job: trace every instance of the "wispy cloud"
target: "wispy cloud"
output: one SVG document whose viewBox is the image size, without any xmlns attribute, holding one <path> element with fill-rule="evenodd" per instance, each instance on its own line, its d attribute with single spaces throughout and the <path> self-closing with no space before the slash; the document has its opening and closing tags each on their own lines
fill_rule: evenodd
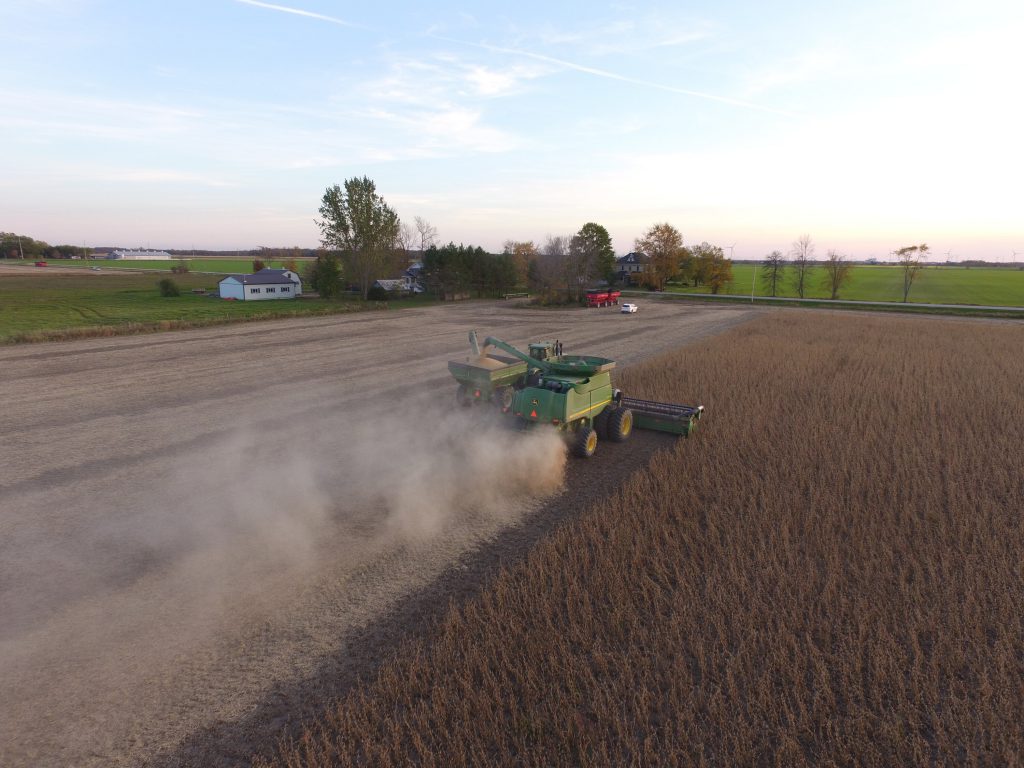
<svg viewBox="0 0 1024 768">
<path fill-rule="evenodd" d="M 137 168 L 112 171 L 103 171 L 89 174 L 97 180 L 127 183 L 179 183 L 196 184 L 212 187 L 233 187 L 239 185 L 235 182 L 231 182 L 218 177 L 169 169 L 147 168 Z"/>
<path fill-rule="evenodd" d="M 540 31 L 537 37 L 541 44 L 561 47 L 572 46 L 578 51 L 597 56 L 625 54 L 686 45 L 707 39 L 710 35 L 710 26 L 707 22 L 687 20 L 669 20 L 659 15 L 650 15 L 640 19 L 632 18 L 615 20 L 580 28 L 575 27 L 568 31 L 546 28 Z"/>
<path fill-rule="evenodd" d="M 721 103 L 745 109 L 770 113 L 790 117 L 800 117 L 797 113 L 715 94 L 672 86 L 651 81 L 634 78 L 598 68 L 588 66 L 530 51 L 487 44 L 462 41 L 448 38 L 436 38 L 452 43 L 470 46 L 498 53 L 503 53 L 532 59 L 594 76 L 663 91 Z"/>
<path fill-rule="evenodd" d="M 354 27 L 358 25 L 339 18 L 316 13 L 296 8 L 263 2 L 256 0 L 235 0 L 236 2 L 248 5 L 276 11 L 305 17 L 328 22 L 343 26 Z"/>
</svg>

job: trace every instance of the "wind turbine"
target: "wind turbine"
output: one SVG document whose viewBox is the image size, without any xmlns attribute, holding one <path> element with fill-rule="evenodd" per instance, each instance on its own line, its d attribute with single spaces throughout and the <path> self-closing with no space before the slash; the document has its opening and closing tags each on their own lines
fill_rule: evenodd
<svg viewBox="0 0 1024 768">
<path fill-rule="evenodd" d="M 1014 250 L 1015 251 L 1012 251 L 1012 258 L 1013 264 L 1016 264 L 1016 257 L 1020 253 Z"/>
</svg>

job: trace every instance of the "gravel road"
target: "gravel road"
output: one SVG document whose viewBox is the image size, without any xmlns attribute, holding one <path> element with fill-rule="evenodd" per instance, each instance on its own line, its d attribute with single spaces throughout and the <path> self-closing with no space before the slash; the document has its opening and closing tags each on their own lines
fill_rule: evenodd
<svg viewBox="0 0 1024 768">
<path fill-rule="evenodd" d="M 671 437 L 642 432 L 628 445 L 604 445 L 590 462 L 564 461 L 560 444 L 542 435 L 519 436 L 451 412 L 454 387 L 444 362 L 466 356 L 468 328 L 517 343 L 559 338 L 567 351 L 607 355 L 624 365 L 723 331 L 762 311 L 736 307 L 687 307 L 645 302 L 634 316 L 611 310 L 537 310 L 484 301 L 451 306 L 240 325 L 153 335 L 0 348 L 0 446 L 0 766 L 243 765 L 361 677 L 366 678 L 406 637 L 424 633 L 449 602 L 472 594 L 501 563 L 513 560 L 587 500 L 608 492 L 656 450 L 674 444 Z"/>
</svg>

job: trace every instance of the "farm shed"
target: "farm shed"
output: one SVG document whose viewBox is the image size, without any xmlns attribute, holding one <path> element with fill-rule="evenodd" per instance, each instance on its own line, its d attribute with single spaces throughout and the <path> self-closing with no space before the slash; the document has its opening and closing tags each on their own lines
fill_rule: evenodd
<svg viewBox="0 0 1024 768">
<path fill-rule="evenodd" d="M 223 299 L 233 299 L 247 301 L 257 300 L 290 299 L 301 295 L 301 282 L 297 276 L 286 270 L 262 270 L 255 274 L 231 274 L 219 282 L 219 296 Z"/>
</svg>

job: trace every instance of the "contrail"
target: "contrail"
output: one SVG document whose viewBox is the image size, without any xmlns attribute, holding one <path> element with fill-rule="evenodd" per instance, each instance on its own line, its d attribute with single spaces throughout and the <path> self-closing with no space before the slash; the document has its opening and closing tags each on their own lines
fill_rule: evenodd
<svg viewBox="0 0 1024 768">
<path fill-rule="evenodd" d="M 586 66 L 544 55 L 522 50 L 502 47 L 488 44 L 467 42 L 448 38 L 436 37 L 447 42 L 475 47 L 491 51 L 521 56 L 561 66 L 570 69 L 595 76 L 683 95 L 719 102 L 747 109 L 791 117 L 801 117 L 798 113 L 752 103 L 736 99 L 629 77 L 605 70 Z"/>
<path fill-rule="evenodd" d="M 330 22 L 340 25 L 353 27 L 358 26 L 352 23 L 338 18 L 303 10 L 259 1 L 260 0 L 236 0 L 236 2 L 258 7 Z"/>
</svg>

